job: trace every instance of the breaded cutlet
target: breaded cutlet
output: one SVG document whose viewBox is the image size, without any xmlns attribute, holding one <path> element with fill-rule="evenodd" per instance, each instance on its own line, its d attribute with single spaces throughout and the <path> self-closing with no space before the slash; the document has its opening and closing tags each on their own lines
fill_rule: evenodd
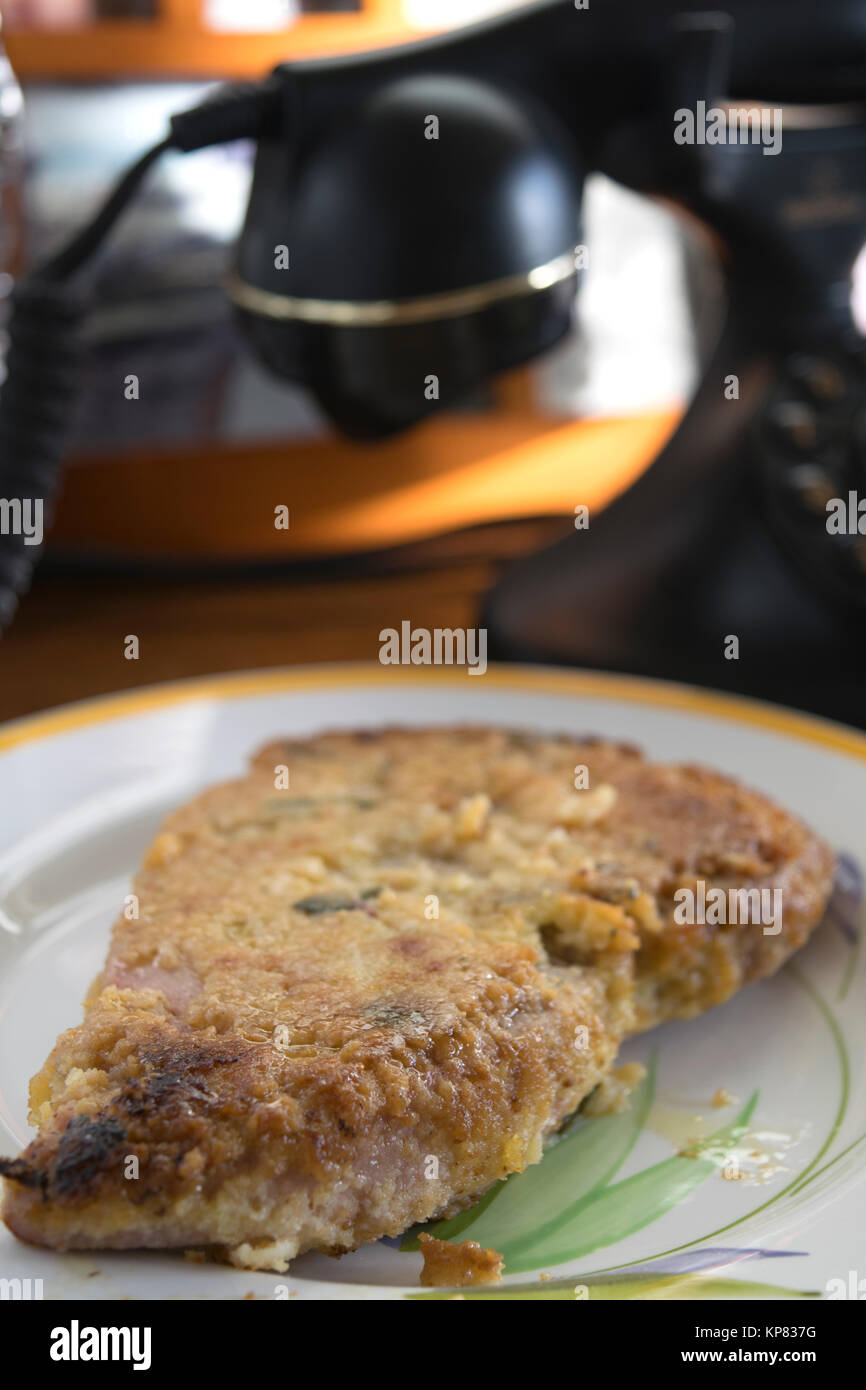
<svg viewBox="0 0 866 1390">
<path fill-rule="evenodd" d="M 208 790 L 167 818 L 134 883 L 139 915 L 117 920 L 106 966 L 89 993 L 83 1023 L 63 1034 L 31 1087 L 31 1119 L 39 1132 L 19 1158 L 0 1162 L 6 1177 L 4 1220 L 22 1239 L 58 1248 L 206 1247 L 242 1267 L 277 1269 L 308 1248 L 340 1252 L 467 1206 L 498 1180 L 540 1159 L 543 1143 L 610 1070 L 623 1037 L 669 1018 L 692 1016 L 781 965 L 820 919 L 833 881 L 833 853 L 793 817 L 729 778 L 700 768 L 657 766 L 632 747 L 603 741 L 481 728 L 337 732 L 270 744 L 257 755 L 246 778 Z M 709 888 L 781 890 L 784 920 L 768 934 L 759 922 L 683 926 L 675 920 L 676 893 L 702 882 Z"/>
</svg>

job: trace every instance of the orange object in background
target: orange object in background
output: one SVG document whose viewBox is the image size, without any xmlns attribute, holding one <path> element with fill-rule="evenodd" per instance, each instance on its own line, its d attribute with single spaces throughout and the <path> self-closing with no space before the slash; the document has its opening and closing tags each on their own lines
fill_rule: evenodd
<svg viewBox="0 0 866 1390">
<path fill-rule="evenodd" d="M 94 18 L 79 26 L 54 28 L 38 23 L 31 6 L 17 5 L 6 36 L 9 55 L 19 77 L 84 80 L 102 77 L 260 77 L 282 60 L 301 57 L 314 57 L 392 44 L 419 35 L 406 21 L 402 0 L 365 0 L 358 12 L 303 13 L 281 30 L 265 32 L 216 31 L 206 23 L 205 0 L 154 0 L 154 18 Z"/>
<path fill-rule="evenodd" d="M 342 440 L 264 447 L 223 447 L 217 452 L 187 450 L 78 463 L 69 468 L 51 540 L 51 546 L 107 555 L 289 559 L 381 549 L 488 522 L 572 514 L 578 504 L 600 509 L 640 476 L 678 424 L 681 412 L 668 410 L 621 418 L 551 424 L 536 415 L 513 415 L 506 411 L 469 417 L 436 417 L 405 436 L 365 447 Z M 274 506 L 289 507 L 290 529 L 274 529 Z"/>
</svg>

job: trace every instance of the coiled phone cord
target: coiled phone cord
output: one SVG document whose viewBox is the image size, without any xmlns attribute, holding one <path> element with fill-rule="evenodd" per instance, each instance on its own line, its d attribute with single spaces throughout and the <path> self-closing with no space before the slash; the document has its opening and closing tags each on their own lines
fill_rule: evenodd
<svg viewBox="0 0 866 1390">
<path fill-rule="evenodd" d="M 5 378 L 0 389 L 0 587 L 0 633 L 7 627 L 30 583 L 41 548 L 36 542 L 35 508 L 41 508 L 42 530 L 47 527 L 58 492 L 65 448 L 70 434 L 83 373 L 84 327 L 89 299 L 74 278 L 106 237 L 153 164 L 167 150 L 187 151 L 240 138 L 258 138 L 270 131 L 279 117 L 280 82 L 272 77 L 262 83 L 235 84 L 217 89 L 202 105 L 171 118 L 171 135 L 149 150 L 123 176 L 94 218 L 53 258 L 18 282 L 9 297 L 8 338 Z"/>
<path fill-rule="evenodd" d="M 139 186 L 147 170 L 171 143 L 167 140 L 152 148 L 126 173 L 90 224 L 70 241 L 58 255 L 20 281 L 9 295 L 8 342 L 5 379 L 0 390 L 0 502 L 5 503 L 4 524 L 0 538 L 0 631 L 7 626 L 28 586 L 41 548 L 37 541 L 35 508 L 41 508 L 41 528 L 47 526 L 57 493 L 64 454 L 74 417 L 83 367 L 83 329 L 88 299 L 72 278 L 97 248 Z"/>
</svg>

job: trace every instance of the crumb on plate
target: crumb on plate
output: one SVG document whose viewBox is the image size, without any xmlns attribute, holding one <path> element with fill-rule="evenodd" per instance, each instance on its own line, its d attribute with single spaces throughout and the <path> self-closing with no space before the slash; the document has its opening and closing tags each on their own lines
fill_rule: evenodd
<svg viewBox="0 0 866 1390">
<path fill-rule="evenodd" d="M 424 1260 L 420 1281 L 423 1287 L 460 1287 L 500 1283 L 504 1259 L 498 1251 L 483 1248 L 478 1242 L 471 1241 L 455 1244 L 435 1238 L 424 1232 L 418 1237 Z"/>
<path fill-rule="evenodd" d="M 713 1095 L 711 1105 L 716 1108 L 724 1108 L 735 1104 L 737 1098 L 725 1088 L 719 1087 Z"/>
</svg>

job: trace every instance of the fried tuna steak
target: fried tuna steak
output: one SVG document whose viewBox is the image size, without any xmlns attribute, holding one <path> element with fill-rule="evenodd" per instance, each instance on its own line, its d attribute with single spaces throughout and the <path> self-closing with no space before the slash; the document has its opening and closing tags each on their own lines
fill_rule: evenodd
<svg viewBox="0 0 866 1390">
<path fill-rule="evenodd" d="M 135 885 L 139 916 L 117 922 L 106 967 L 90 991 L 83 1023 L 62 1035 L 31 1089 L 31 1118 L 39 1133 L 20 1157 L 0 1164 L 7 1177 L 4 1220 L 24 1240 L 60 1248 L 211 1247 L 243 1267 L 278 1269 L 310 1247 L 338 1252 L 468 1204 L 497 1180 L 538 1160 L 544 1140 L 609 1070 L 623 1036 L 667 1018 L 694 1015 L 781 964 L 819 920 L 831 886 L 833 855 L 802 826 L 761 797 L 707 770 L 649 764 L 635 749 L 610 743 L 482 729 L 333 733 L 265 748 L 244 780 L 214 788 L 171 816 L 151 847 Z M 784 910 L 780 926 L 678 924 L 675 894 L 703 882 L 706 888 L 780 889 Z"/>
</svg>

